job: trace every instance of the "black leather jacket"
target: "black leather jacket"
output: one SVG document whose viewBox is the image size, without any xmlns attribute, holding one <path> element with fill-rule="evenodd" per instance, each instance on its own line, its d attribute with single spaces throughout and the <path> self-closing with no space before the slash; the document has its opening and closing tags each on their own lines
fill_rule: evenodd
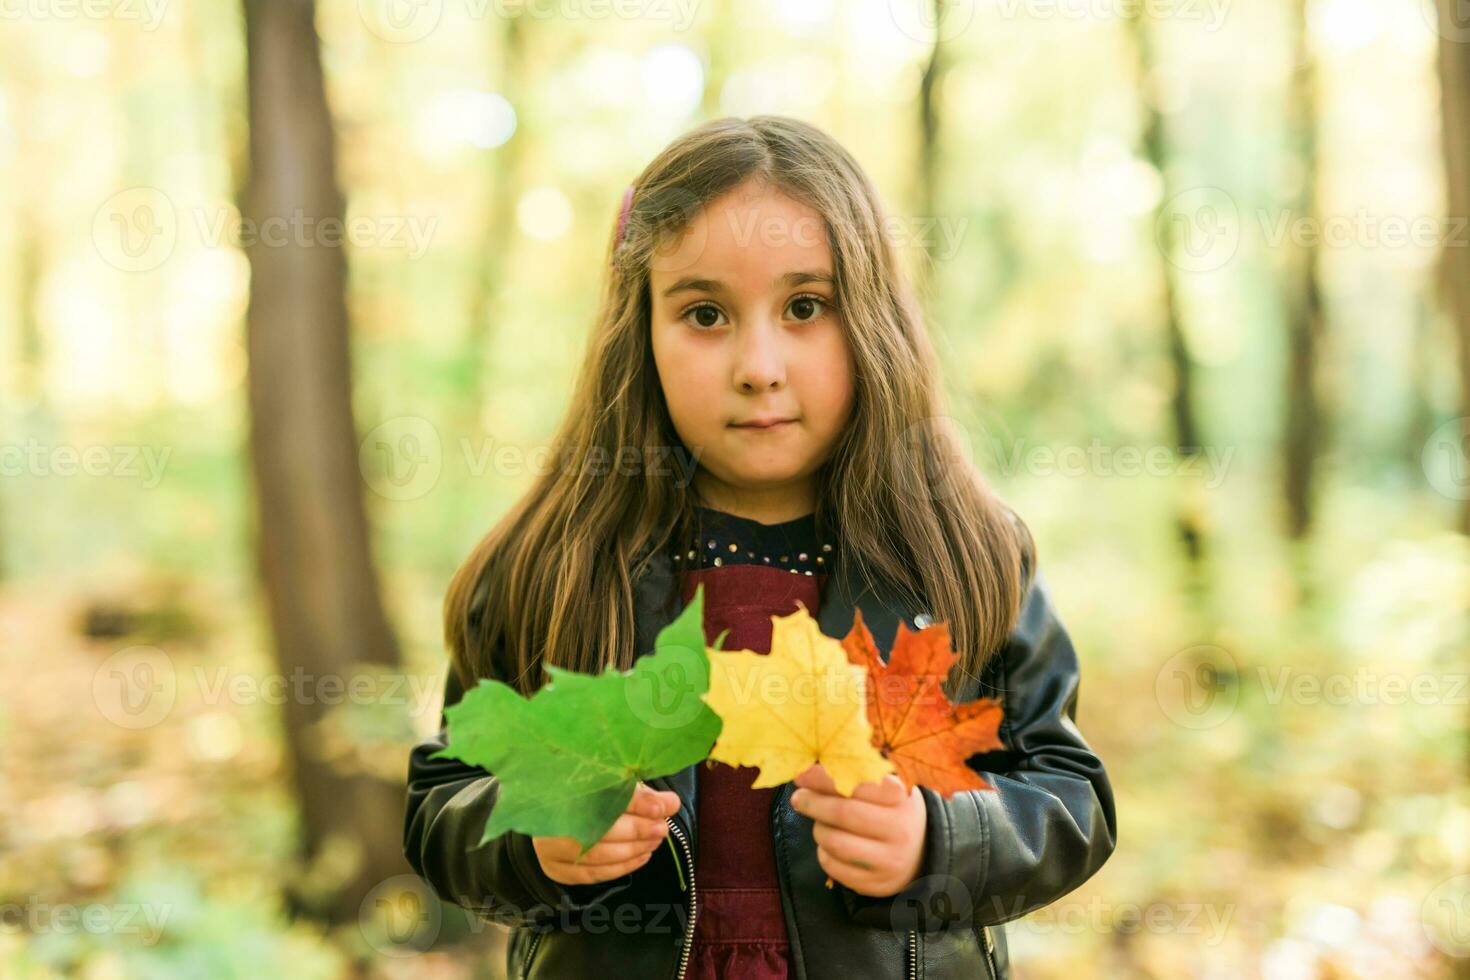
<svg viewBox="0 0 1470 980">
<path fill-rule="evenodd" d="M 812 821 L 790 807 L 791 782 L 780 788 L 771 808 L 771 824 L 793 966 L 797 980 L 877 978 L 1009 978 L 1006 931 L 999 925 L 1057 901 L 1095 873 L 1116 847 L 1116 819 L 1112 792 L 1104 767 L 1074 724 L 1080 672 L 1074 646 L 1057 617 L 1040 574 L 1029 574 L 1022 610 L 999 656 L 993 657 L 981 678 L 968 678 L 956 701 L 989 695 L 1003 700 L 1002 748 L 967 760 L 996 788 L 942 797 L 921 786 L 928 818 L 922 867 L 914 882 L 895 896 L 874 898 L 826 881 L 812 835 Z M 477 847 L 499 790 L 496 776 L 456 760 L 428 758 L 447 743 L 442 730 L 414 747 L 410 761 L 404 843 L 407 860 L 441 898 L 511 927 L 506 968 L 509 978 L 683 978 L 697 909 L 695 766 L 647 784 L 679 793 L 682 808 L 668 820 L 674 849 L 662 844 L 647 863 L 622 877 L 590 885 L 563 886 L 542 872 L 528 835 L 512 831 Z M 819 627 L 831 637 L 846 635 L 858 606 L 885 660 L 900 618 L 912 630 L 919 612 L 905 609 L 884 587 L 864 588 L 846 575 L 839 558 L 831 567 L 819 613 Z M 675 574 L 667 558 L 658 558 L 635 588 L 637 650 L 651 650 L 656 633 L 677 615 Z M 444 702 L 457 703 L 463 691 L 451 669 Z"/>
</svg>

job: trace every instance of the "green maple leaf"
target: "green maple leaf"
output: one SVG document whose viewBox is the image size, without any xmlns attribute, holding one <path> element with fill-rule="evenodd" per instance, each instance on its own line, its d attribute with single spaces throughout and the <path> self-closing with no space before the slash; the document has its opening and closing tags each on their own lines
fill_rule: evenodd
<svg viewBox="0 0 1470 980">
<path fill-rule="evenodd" d="M 679 617 L 658 633 L 653 653 L 639 657 L 629 672 L 608 666 L 600 674 L 583 674 L 547 664 L 551 679 L 528 699 L 504 683 L 484 678 L 446 711 L 449 744 L 431 757 L 454 758 L 490 771 L 500 779 L 500 793 L 484 831 L 481 844 L 511 829 L 532 836 L 568 836 L 577 839 L 583 853 L 600 839 L 629 805 L 637 781 L 671 774 L 706 758 L 723 724 L 700 696 L 709 689 L 709 662 L 704 641 L 701 586 Z"/>
</svg>

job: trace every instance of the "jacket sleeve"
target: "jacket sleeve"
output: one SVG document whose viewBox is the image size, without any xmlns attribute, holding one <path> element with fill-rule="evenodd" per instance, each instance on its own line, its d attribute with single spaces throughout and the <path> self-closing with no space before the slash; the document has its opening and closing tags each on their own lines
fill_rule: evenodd
<svg viewBox="0 0 1470 980">
<path fill-rule="evenodd" d="M 1076 651 L 1051 602 L 1045 582 L 1039 572 L 1030 577 L 1018 618 L 1001 651 L 985 668 L 981 694 L 999 689 L 1004 713 L 1000 733 L 1003 749 L 972 756 L 967 762 L 995 788 L 957 792 L 947 799 L 921 786 L 928 816 L 923 861 L 914 882 L 896 895 L 878 898 L 863 895 L 837 883 L 850 916 L 861 923 L 889 929 L 934 931 L 955 923 L 994 924 L 1018 918 L 1068 894 L 1099 870 L 1116 847 L 1116 817 L 1112 790 L 1103 766 L 1075 725 L 1080 670 Z"/>
<path fill-rule="evenodd" d="M 418 743 L 410 753 L 403 849 L 408 862 L 441 899 L 509 926 L 527 925 L 547 920 L 558 914 L 579 913 L 623 889 L 631 882 L 631 872 L 615 879 L 587 885 L 564 885 L 548 877 L 541 868 L 529 835 L 510 830 L 480 846 L 480 839 L 499 794 L 500 780 L 486 770 L 452 758 L 429 758 L 448 744 L 446 721 L 442 712 L 440 731 Z M 457 703 L 464 693 L 453 668 L 446 682 L 445 707 Z"/>
</svg>

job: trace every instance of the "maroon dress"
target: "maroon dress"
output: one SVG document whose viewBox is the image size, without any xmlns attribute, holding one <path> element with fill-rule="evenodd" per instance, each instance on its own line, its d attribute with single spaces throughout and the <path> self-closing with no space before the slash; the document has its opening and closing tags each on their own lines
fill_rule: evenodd
<svg viewBox="0 0 1470 980">
<path fill-rule="evenodd" d="M 699 980 L 785 980 L 791 975 L 789 942 L 782 908 L 771 829 L 771 807 L 779 787 L 751 789 L 759 769 L 706 761 L 697 768 L 697 851 L 695 858 L 699 903 L 687 976 Z M 702 507 L 699 540 L 675 555 L 684 603 L 692 600 L 697 585 L 703 584 L 706 640 L 710 643 L 729 629 L 721 648 L 770 653 L 773 617 L 797 612 L 799 600 L 816 618 L 832 546 L 818 541 L 814 514 L 771 525 Z"/>
</svg>

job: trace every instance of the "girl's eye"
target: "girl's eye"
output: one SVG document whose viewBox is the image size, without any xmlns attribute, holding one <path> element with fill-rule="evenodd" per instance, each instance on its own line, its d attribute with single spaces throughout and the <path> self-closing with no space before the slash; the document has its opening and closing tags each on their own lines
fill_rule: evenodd
<svg viewBox="0 0 1470 980">
<path fill-rule="evenodd" d="M 691 324 L 704 329 L 711 329 L 718 325 L 718 318 L 722 315 L 717 307 L 707 304 L 701 304 L 689 308 L 681 316 L 687 321 L 693 316 L 696 320 Z M 716 322 L 707 322 L 707 317 L 714 317 Z"/>
<path fill-rule="evenodd" d="M 827 309 L 828 304 L 826 300 L 819 296 L 809 294 L 795 297 L 788 308 L 795 313 L 798 320 L 804 321 L 814 319 Z"/>
<path fill-rule="evenodd" d="M 828 301 L 818 295 L 806 294 L 793 299 L 787 308 L 799 322 L 804 322 L 815 319 L 828 309 L 829 305 Z M 690 307 L 681 314 L 682 319 L 699 329 L 708 330 L 720 326 L 723 315 L 717 306 L 706 303 L 702 303 Z"/>
</svg>

